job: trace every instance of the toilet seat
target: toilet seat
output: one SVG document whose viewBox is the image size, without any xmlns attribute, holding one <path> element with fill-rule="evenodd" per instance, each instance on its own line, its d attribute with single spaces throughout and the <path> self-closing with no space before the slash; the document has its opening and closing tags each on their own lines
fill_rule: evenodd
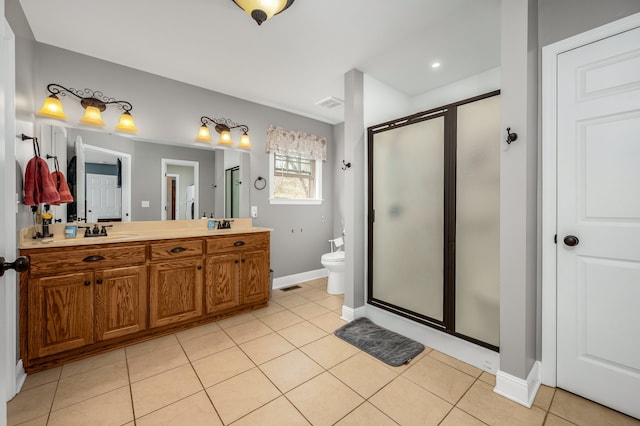
<svg viewBox="0 0 640 426">
<path fill-rule="evenodd" d="M 344 262 L 345 258 L 345 252 L 343 251 L 337 251 L 335 252 L 327 253 L 323 255 L 322 254 L 321 261 L 334 262 Z"/>
</svg>

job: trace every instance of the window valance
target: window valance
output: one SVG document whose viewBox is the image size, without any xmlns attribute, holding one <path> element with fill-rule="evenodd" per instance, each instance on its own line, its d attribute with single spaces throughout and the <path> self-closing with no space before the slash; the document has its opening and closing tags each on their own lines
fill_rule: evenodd
<svg viewBox="0 0 640 426">
<path fill-rule="evenodd" d="M 327 155 L 327 142 L 325 138 L 303 132 L 293 131 L 271 125 L 267 127 L 267 135 L 266 152 L 282 154 L 290 156 L 297 156 L 309 159 L 326 161 Z"/>
</svg>

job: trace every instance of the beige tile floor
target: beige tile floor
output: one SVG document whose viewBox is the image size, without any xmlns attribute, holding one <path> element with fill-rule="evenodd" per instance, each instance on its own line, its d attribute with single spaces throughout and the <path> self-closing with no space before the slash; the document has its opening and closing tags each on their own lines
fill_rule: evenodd
<svg viewBox="0 0 640 426">
<path fill-rule="evenodd" d="M 554 425 L 640 425 L 638 421 L 563 391 L 543 386 L 530 410 L 494 394 L 495 377 L 474 367 L 428 348 L 407 366 L 392 368 L 332 335 L 332 331 L 345 323 L 340 318 L 343 297 L 327 295 L 325 278 L 301 284 L 301 288 L 287 292 L 276 290 L 267 308 L 156 339 L 28 376 L 22 391 L 8 404 L 8 424 L 37 425 L 322 425 Z"/>
</svg>

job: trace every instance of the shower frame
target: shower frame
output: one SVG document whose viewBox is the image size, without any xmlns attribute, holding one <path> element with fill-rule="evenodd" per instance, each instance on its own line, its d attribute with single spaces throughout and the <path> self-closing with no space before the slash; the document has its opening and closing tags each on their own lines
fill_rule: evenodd
<svg viewBox="0 0 640 426">
<path fill-rule="evenodd" d="M 368 193 L 368 254 L 367 277 L 367 304 L 377 307 L 489 349 L 499 352 L 499 346 L 494 345 L 456 331 L 456 189 L 457 167 L 457 107 L 499 95 L 501 91 L 497 90 L 443 106 L 368 127 L 367 131 Z M 443 265 L 443 319 L 439 320 L 413 311 L 404 307 L 376 298 L 374 292 L 373 260 L 375 211 L 374 206 L 374 151 L 375 135 L 382 132 L 430 120 L 439 117 L 444 117 L 444 200 L 443 204 L 444 214 Z"/>
</svg>

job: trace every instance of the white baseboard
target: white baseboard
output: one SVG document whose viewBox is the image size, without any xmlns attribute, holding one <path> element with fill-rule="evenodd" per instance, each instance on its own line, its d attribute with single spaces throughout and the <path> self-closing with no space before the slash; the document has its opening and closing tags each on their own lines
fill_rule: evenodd
<svg viewBox="0 0 640 426">
<path fill-rule="evenodd" d="M 328 276 L 328 271 L 325 267 L 320 269 L 314 270 L 286 276 L 275 278 L 273 281 L 273 289 L 277 289 L 284 288 L 300 283 L 316 279 L 323 278 Z"/>
<path fill-rule="evenodd" d="M 439 351 L 495 375 L 499 367 L 499 353 L 419 323 L 374 306 L 366 304 L 366 317 L 381 326 L 422 343 L 426 346 Z"/>
<path fill-rule="evenodd" d="M 534 400 L 541 384 L 541 365 L 540 361 L 536 361 L 530 371 L 526 380 L 514 376 L 499 370 L 496 375 L 496 386 L 493 391 L 504 397 L 529 408 L 533 405 Z"/>
<path fill-rule="evenodd" d="M 23 363 L 21 359 L 17 363 L 15 372 L 16 390 L 16 394 L 19 393 L 27 377 L 27 375 L 23 367 Z"/>
<path fill-rule="evenodd" d="M 343 305 L 341 318 L 346 321 L 350 322 L 357 318 L 366 316 L 366 307 L 362 306 L 357 308 L 351 308 L 347 306 Z"/>
</svg>

